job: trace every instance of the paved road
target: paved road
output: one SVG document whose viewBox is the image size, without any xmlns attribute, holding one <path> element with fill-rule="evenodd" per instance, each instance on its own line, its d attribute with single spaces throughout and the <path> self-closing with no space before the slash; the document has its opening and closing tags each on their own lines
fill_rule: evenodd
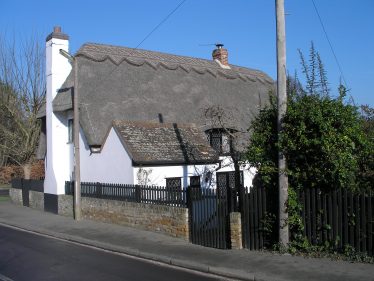
<svg viewBox="0 0 374 281">
<path fill-rule="evenodd" d="M 154 280 L 176 280 L 180 281 L 195 280 L 221 280 L 212 276 L 174 268 L 159 264 L 82 246 L 26 232 L 0 226 L 0 280 L 9 281 L 36 280 L 40 281 L 47 280 L 78 280 L 82 281 L 87 280 L 103 280 L 107 281 L 116 280 L 129 280 L 133 281 Z"/>
</svg>

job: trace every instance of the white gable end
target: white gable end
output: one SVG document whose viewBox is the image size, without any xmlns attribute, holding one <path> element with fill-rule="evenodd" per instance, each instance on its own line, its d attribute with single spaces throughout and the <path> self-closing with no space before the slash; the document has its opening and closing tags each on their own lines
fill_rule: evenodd
<svg viewBox="0 0 374 281">
<path fill-rule="evenodd" d="M 132 165 L 132 161 L 123 146 L 113 128 L 111 129 L 100 153 L 91 153 L 86 141 L 81 130 L 80 146 L 81 144 L 81 182 L 96 182 L 111 183 L 134 184 L 134 174 Z"/>
</svg>

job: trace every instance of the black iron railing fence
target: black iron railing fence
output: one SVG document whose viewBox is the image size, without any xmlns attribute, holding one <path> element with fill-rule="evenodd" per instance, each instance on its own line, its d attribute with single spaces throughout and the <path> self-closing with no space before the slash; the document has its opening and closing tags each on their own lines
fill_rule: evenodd
<svg viewBox="0 0 374 281">
<path fill-rule="evenodd" d="M 81 182 L 81 197 L 87 197 L 131 202 L 163 205 L 179 207 L 187 207 L 186 190 L 179 187 L 144 186 L 142 185 L 118 184 L 91 182 Z M 65 194 L 70 195 L 74 195 L 74 181 L 65 181 Z"/>
</svg>

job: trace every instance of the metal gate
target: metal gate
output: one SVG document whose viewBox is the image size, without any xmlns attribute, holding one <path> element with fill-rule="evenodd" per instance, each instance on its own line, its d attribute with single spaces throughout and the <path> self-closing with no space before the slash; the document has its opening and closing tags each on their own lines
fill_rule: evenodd
<svg viewBox="0 0 374 281">
<path fill-rule="evenodd" d="M 192 243 L 204 246 L 223 249 L 231 249 L 230 240 L 229 217 L 227 192 L 225 188 L 211 189 L 190 188 L 187 189 L 189 213 L 190 215 L 190 235 Z"/>
</svg>

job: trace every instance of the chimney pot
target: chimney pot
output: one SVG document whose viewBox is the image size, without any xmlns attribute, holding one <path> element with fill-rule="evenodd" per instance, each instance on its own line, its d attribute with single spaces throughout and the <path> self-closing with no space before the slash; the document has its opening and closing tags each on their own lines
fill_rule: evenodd
<svg viewBox="0 0 374 281">
<path fill-rule="evenodd" d="M 53 32 L 56 33 L 61 33 L 61 27 L 59 26 L 55 26 Z"/>
<path fill-rule="evenodd" d="M 53 32 L 48 35 L 46 39 L 46 43 L 47 42 L 53 38 L 55 38 L 65 40 L 69 40 L 69 36 L 66 34 L 62 33 L 61 28 L 60 26 L 54 26 L 53 31 Z"/>
</svg>

